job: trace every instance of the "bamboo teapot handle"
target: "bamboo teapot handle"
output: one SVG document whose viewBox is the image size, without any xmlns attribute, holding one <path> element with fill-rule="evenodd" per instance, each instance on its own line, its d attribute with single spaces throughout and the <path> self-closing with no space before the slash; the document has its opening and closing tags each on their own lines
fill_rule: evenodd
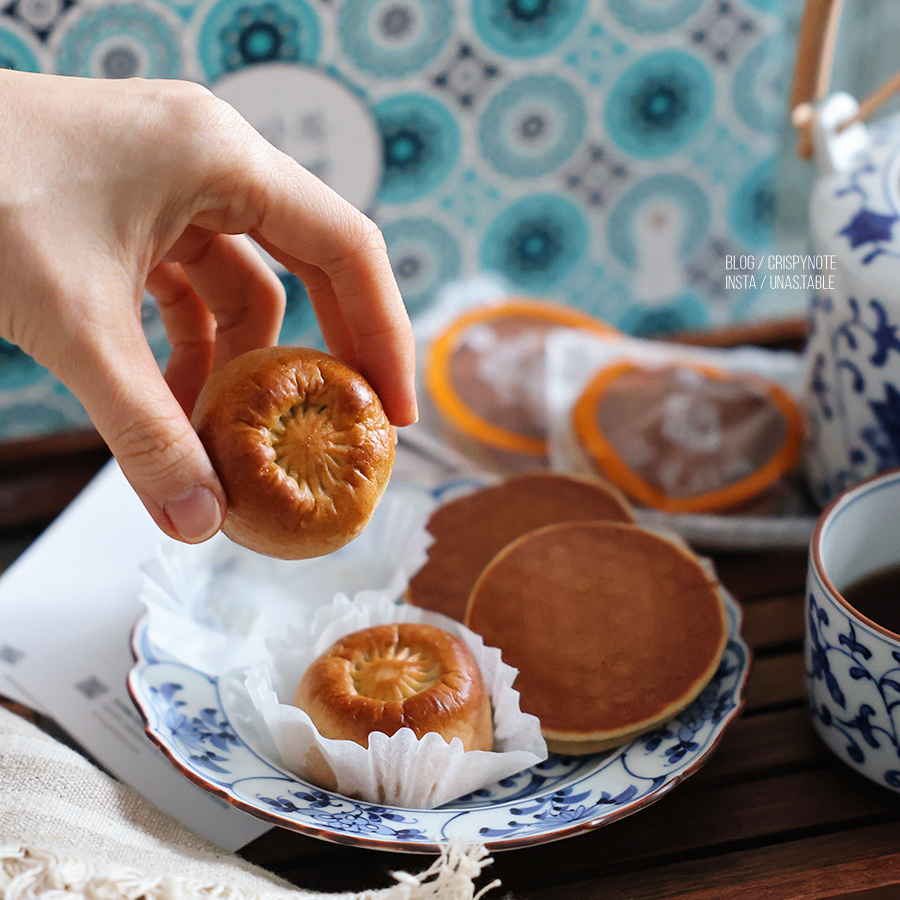
<svg viewBox="0 0 900 900">
<path fill-rule="evenodd" d="M 815 115 L 814 105 L 825 98 L 829 90 L 838 28 L 843 0 L 806 0 L 799 31 L 797 56 L 790 99 L 791 119 L 799 134 L 796 151 L 803 159 L 811 159 L 814 153 L 812 134 Z"/>
<path fill-rule="evenodd" d="M 843 0 L 806 0 L 798 38 L 797 57 L 790 100 L 791 118 L 799 136 L 796 151 L 800 157 L 811 160 L 814 154 L 813 129 L 816 115 L 815 105 L 824 99 L 829 92 L 838 28 Z M 839 132 L 853 124 L 865 119 L 885 102 L 900 91 L 900 71 L 859 103 L 857 112 L 837 128 Z"/>
</svg>

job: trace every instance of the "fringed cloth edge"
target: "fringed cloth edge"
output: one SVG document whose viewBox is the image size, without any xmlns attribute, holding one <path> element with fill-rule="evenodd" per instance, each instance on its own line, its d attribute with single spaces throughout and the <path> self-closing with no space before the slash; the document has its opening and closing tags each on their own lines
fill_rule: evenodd
<svg viewBox="0 0 900 900">
<path fill-rule="evenodd" d="M 319 894 L 301 890 L 250 892 L 220 884 L 205 884 L 173 875 L 155 876 L 134 868 L 112 865 L 76 855 L 68 849 L 10 844 L 0 845 L 0 896 L 5 900 L 61 900 L 66 897 L 82 900 L 284 900 L 288 897 L 366 900 L 478 900 L 501 883 L 497 879 L 476 892 L 475 881 L 483 869 L 492 862 L 484 845 L 452 842 L 442 846 L 441 853 L 429 868 L 420 873 L 392 872 L 397 883 L 385 889 L 348 894 Z"/>
</svg>

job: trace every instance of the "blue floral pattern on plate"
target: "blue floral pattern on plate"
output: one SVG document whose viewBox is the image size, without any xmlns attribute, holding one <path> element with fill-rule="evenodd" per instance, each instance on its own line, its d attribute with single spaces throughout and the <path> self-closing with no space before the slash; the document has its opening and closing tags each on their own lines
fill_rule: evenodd
<svg viewBox="0 0 900 900">
<path fill-rule="evenodd" d="M 741 613 L 736 601 L 723 593 L 729 620 L 729 640 L 718 671 L 701 695 L 678 716 L 655 731 L 607 753 L 583 757 L 550 756 L 547 761 L 435 810 L 400 809 L 359 801 L 323 790 L 284 770 L 242 740 L 236 723 L 230 723 L 217 679 L 162 654 L 149 641 L 146 619 L 137 624 L 132 641 L 136 662 L 127 682 L 134 702 L 144 718 L 148 735 L 184 775 L 233 805 L 274 824 L 324 840 L 383 850 L 430 853 L 442 842 L 459 837 L 481 841 L 493 849 L 508 849 L 564 838 L 611 822 L 656 801 L 704 763 L 728 724 L 740 711 L 750 661 L 748 648 L 740 636 Z"/>
</svg>

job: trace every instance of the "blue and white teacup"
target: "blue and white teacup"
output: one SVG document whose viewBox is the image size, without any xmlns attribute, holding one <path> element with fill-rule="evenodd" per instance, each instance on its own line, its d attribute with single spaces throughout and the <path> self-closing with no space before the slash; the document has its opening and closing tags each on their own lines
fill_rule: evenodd
<svg viewBox="0 0 900 900">
<path fill-rule="evenodd" d="M 881 785 L 900 792 L 900 635 L 871 620 L 850 605 L 841 592 L 867 576 L 900 565 L 900 470 L 893 470 L 870 479 L 840 495 L 819 518 L 811 541 L 807 582 L 804 653 L 807 699 L 814 727 L 829 748 L 845 763 Z"/>
<path fill-rule="evenodd" d="M 808 373 L 805 400 L 808 422 L 806 469 L 812 493 L 823 506 L 846 489 L 875 474 L 900 465 L 900 118 L 896 117 L 868 128 L 859 122 L 844 130 L 840 126 L 854 115 L 859 106 L 847 94 L 836 94 L 825 102 L 818 116 L 815 135 L 817 163 L 821 171 L 811 198 L 810 221 L 819 285 L 812 297 L 809 310 Z"/>
</svg>

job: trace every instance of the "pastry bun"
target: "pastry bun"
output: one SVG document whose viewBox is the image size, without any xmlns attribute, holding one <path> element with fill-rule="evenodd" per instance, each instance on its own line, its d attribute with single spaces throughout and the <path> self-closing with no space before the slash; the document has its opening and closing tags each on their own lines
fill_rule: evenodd
<svg viewBox="0 0 900 900">
<path fill-rule="evenodd" d="M 394 457 L 394 435 L 376 393 L 361 375 L 329 354 L 306 348 L 272 347 L 247 352 L 213 372 L 198 399 L 191 419 L 226 492 L 228 510 L 222 529 L 233 541 L 265 555 L 287 559 L 316 557 L 333 552 L 360 534 L 380 500 L 390 478 Z"/>
<path fill-rule="evenodd" d="M 369 627 L 342 638 L 310 665 L 296 690 L 294 704 L 306 712 L 324 738 L 350 740 L 367 747 L 370 733 L 377 731 L 391 736 L 403 727 L 412 729 L 419 738 L 430 732 L 437 732 L 449 741 L 458 736 L 466 750 L 493 750 L 493 728 L 489 693 L 472 654 L 462 640 L 442 629 L 423 623 L 396 623 Z"/>
</svg>

